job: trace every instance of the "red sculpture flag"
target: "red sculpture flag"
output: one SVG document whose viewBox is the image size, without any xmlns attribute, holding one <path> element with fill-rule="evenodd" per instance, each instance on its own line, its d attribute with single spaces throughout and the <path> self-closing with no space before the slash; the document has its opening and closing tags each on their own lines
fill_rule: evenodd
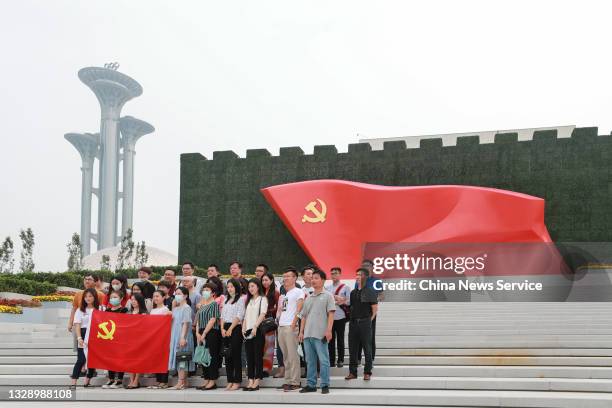
<svg viewBox="0 0 612 408">
<path fill-rule="evenodd" d="M 463 242 L 467 243 L 524 242 L 551 242 L 544 220 L 544 199 L 520 193 L 484 187 L 445 185 L 409 187 L 391 187 L 336 180 L 316 180 L 273 186 L 261 190 L 265 198 L 310 258 L 325 271 L 334 266 L 341 266 L 344 276 L 353 276 L 362 259 L 364 243 L 373 242 L 397 243 L 402 242 Z"/>
<path fill-rule="evenodd" d="M 87 362 L 88 368 L 103 369 L 120 372 L 143 373 L 153 373 L 164 372 L 168 371 L 169 348 L 172 316 L 168 315 L 121 314 L 94 310 L 88 334 L 87 345 L 88 349 Z"/>
</svg>

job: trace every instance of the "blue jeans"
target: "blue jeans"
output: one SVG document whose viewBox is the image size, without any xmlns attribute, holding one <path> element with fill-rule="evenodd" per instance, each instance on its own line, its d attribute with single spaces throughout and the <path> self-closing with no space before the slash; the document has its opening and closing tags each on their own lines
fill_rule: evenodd
<svg viewBox="0 0 612 408">
<path fill-rule="evenodd" d="M 320 364 L 320 369 L 321 387 L 328 387 L 330 383 L 330 366 L 328 344 L 320 339 L 312 337 L 304 338 L 304 348 L 307 370 L 307 384 L 309 387 L 316 388 L 317 380 L 317 359 Z"/>
</svg>

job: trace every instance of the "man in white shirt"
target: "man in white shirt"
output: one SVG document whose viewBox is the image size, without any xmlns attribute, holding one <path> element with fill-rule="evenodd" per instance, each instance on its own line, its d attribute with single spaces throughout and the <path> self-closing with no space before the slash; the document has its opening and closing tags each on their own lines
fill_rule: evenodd
<svg viewBox="0 0 612 408">
<path fill-rule="evenodd" d="M 351 289 L 345 284 L 340 281 L 341 267 L 333 267 L 331 270 L 332 283 L 326 286 L 326 290 L 333 295 L 336 307 L 334 315 L 334 319 L 332 331 L 333 336 L 329 344 L 329 352 L 330 364 L 333 368 L 336 360 L 336 342 L 338 351 L 337 358 L 337 368 L 343 367 L 345 352 L 345 345 L 344 341 L 346 324 L 349 316 L 350 295 Z"/>
<path fill-rule="evenodd" d="M 304 293 L 306 297 L 313 294 L 314 293 L 314 289 L 312 286 L 312 276 L 315 269 L 315 267 L 311 265 L 307 265 L 302 269 L 302 273 L 301 273 L 303 281 L 302 290 Z"/>
<path fill-rule="evenodd" d="M 292 267 L 288 267 L 283 276 L 283 284 L 287 292 L 280 297 L 277 314 L 278 322 L 278 342 L 283 354 L 285 370 L 285 384 L 281 387 L 285 391 L 295 391 L 300 389 L 300 359 L 297 353 L 298 341 L 298 315 L 302 309 L 305 296 L 303 291 L 295 286 L 297 278 L 297 273 L 296 269 Z"/>
<path fill-rule="evenodd" d="M 191 262 L 184 262 L 182 265 L 182 271 L 183 277 L 194 277 L 194 285 L 196 293 L 201 293 L 201 290 L 205 282 L 204 279 L 200 279 L 198 276 L 194 276 L 195 270 L 195 265 Z M 185 286 L 182 280 L 180 285 Z"/>
</svg>

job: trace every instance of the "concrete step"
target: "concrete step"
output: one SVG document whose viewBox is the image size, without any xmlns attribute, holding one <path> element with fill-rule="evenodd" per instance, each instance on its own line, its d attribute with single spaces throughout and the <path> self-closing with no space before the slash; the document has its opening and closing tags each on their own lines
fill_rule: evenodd
<svg viewBox="0 0 612 408">
<path fill-rule="evenodd" d="M 54 339 L 54 341 L 45 342 L 41 343 L 23 342 L 4 342 L 0 343 L 0 349 L 60 349 L 64 349 L 68 348 L 72 349 L 73 345 L 73 339 L 70 337 L 65 339 Z"/>
<path fill-rule="evenodd" d="M 404 406 L 408 404 L 430 406 L 434 405 L 482 407 L 510 407 L 533 408 L 551 407 L 568 408 L 584 407 L 595 408 L 609 408 L 612 404 L 612 395 L 605 393 L 530 391 L 485 391 L 463 390 L 399 390 L 377 389 L 334 389 L 327 395 L 323 395 L 318 392 L 305 395 L 294 392 L 288 393 L 272 389 L 263 389 L 256 392 L 227 392 L 223 390 L 203 391 L 189 389 L 184 391 L 139 389 L 135 390 L 107 390 L 95 389 L 77 389 L 76 399 L 80 401 L 149 401 L 186 402 L 279 404 L 343 404 Z"/>
<path fill-rule="evenodd" d="M 57 330 L 57 326 L 53 324 L 47 324 L 25 323 L 6 323 L 2 322 L 0 325 L 0 331 L 3 335 L 16 334 L 29 334 L 33 332 L 54 332 Z"/>
<path fill-rule="evenodd" d="M 434 336 L 438 335 L 442 336 L 453 335 L 476 336 L 487 335 L 504 336 L 535 335 L 575 335 L 579 333 L 586 335 L 612 335 L 612 324 L 607 327 L 595 328 L 589 326 L 585 326 L 581 329 L 560 327 L 550 328 L 508 328 L 504 329 L 481 327 L 483 328 L 459 328 L 437 327 L 411 327 L 413 328 L 404 327 L 392 329 L 383 328 L 379 329 L 377 325 L 376 336 L 410 336 L 419 335 Z"/>
<path fill-rule="evenodd" d="M 542 366 L 612 366 L 612 357 L 578 357 L 538 356 L 380 356 L 376 355 L 376 364 L 380 366 L 393 365 L 455 365 L 459 366 L 468 365 L 498 365 L 521 366 L 525 365 Z"/>
<path fill-rule="evenodd" d="M 608 357 L 538 356 L 385 356 L 377 355 L 376 360 L 377 366 L 389 366 L 393 365 L 406 366 L 410 365 L 453 366 L 479 365 L 541 366 L 612 366 L 612 357 Z M 75 354 L 56 356 L 51 355 L 41 356 L 0 356 L 0 365 L 44 365 L 73 364 L 75 360 Z M 349 358 L 344 358 L 347 363 Z"/>
<path fill-rule="evenodd" d="M 75 356 L 76 352 L 71 348 L 39 348 L 33 347 L 31 348 L 10 349 L 8 348 L 0 348 L 0 356 Z"/>
<path fill-rule="evenodd" d="M 377 347 L 377 356 L 488 356 L 520 356 L 529 357 L 537 356 L 594 357 L 598 356 L 605 357 L 612 357 L 612 348 L 553 348 L 531 349 L 497 348 L 404 348 L 401 349 L 397 348 L 390 349 Z M 42 348 L 35 344 L 24 345 L 23 348 L 0 348 L 0 356 L 9 356 L 13 357 L 26 356 L 68 356 L 73 357 L 77 354 L 72 348 L 72 346 L 63 348 Z M 345 361 L 348 361 L 349 352 L 347 347 L 345 347 Z M 32 346 L 27 349 L 25 346 Z"/>
<path fill-rule="evenodd" d="M 599 379 L 612 379 L 612 367 L 604 366 L 536 366 L 470 365 L 397 365 L 380 366 L 375 363 L 373 371 L 376 377 L 473 377 L 496 378 L 563 378 L 586 379 L 590 378 Z M 68 376 L 71 372 L 73 364 L 8 364 L 0 365 L 0 375 L 21 375 L 25 376 L 47 374 Z M 331 374 L 335 376 L 345 376 L 348 372 L 348 366 L 342 368 L 331 368 Z M 221 368 L 220 372 L 224 375 L 225 369 Z"/>
<path fill-rule="evenodd" d="M 610 346 L 610 340 L 603 338 L 599 340 L 589 339 L 578 339 L 574 340 L 560 339 L 531 339 L 530 336 L 525 336 L 521 339 L 509 340 L 502 337 L 495 339 L 484 339 L 479 337 L 467 338 L 453 338 L 453 336 L 449 336 L 445 338 L 430 338 L 424 337 L 402 340 L 400 336 L 399 340 L 376 339 L 377 347 L 386 348 L 462 348 L 525 348 L 529 349 L 534 348 L 604 348 Z"/>
<path fill-rule="evenodd" d="M 445 390 L 456 389 L 485 390 L 519 390 L 544 391 L 612 392 L 612 380 L 606 379 L 576 379 L 516 378 L 446 377 L 374 377 L 369 381 L 365 381 L 361 378 L 347 382 L 343 376 L 331 376 L 331 387 L 335 389 L 349 388 L 354 389 L 430 389 Z M 15 385 L 35 385 L 60 386 L 70 384 L 70 379 L 64 375 L 48 375 L 16 376 L 0 375 L 0 386 Z M 274 388 L 282 386 L 284 379 L 265 378 L 262 382 L 262 388 Z M 106 383 L 107 378 L 101 375 L 92 379 L 93 386 L 98 387 Z M 155 384 L 155 378 L 143 377 L 139 383 L 144 387 Z M 191 377 L 188 384 L 193 387 L 202 385 L 203 381 L 200 377 Z M 217 383 L 220 387 L 227 386 L 226 377 L 220 377 Z M 170 378 L 170 384 L 176 384 L 176 378 Z M 124 381 L 125 386 L 128 382 L 128 376 L 126 375 Z M 305 384 L 305 378 L 301 382 Z"/>
</svg>

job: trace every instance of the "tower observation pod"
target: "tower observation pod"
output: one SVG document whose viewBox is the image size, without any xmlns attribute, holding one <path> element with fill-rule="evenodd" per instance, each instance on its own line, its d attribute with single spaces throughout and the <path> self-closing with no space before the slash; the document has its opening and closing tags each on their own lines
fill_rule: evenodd
<svg viewBox="0 0 612 408">
<path fill-rule="evenodd" d="M 119 121 L 122 108 L 126 102 L 142 94 L 142 87 L 138 82 L 126 75 L 116 71 L 118 64 L 107 64 L 105 68 L 97 67 L 89 67 L 81 69 L 78 73 L 79 79 L 93 91 L 99 102 L 101 110 L 100 137 L 99 192 L 98 219 L 98 249 L 114 246 L 117 238 L 120 144 Z"/>
</svg>

